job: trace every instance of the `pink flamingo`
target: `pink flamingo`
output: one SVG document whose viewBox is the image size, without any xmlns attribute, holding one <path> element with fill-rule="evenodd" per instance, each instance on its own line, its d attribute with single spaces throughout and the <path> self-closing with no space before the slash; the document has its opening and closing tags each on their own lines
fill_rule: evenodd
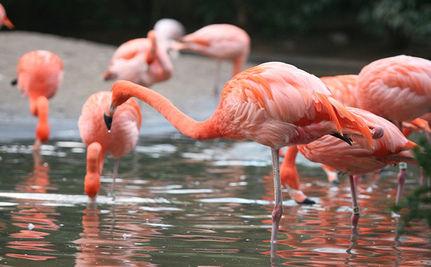
<svg viewBox="0 0 431 267">
<path fill-rule="evenodd" d="M 140 108 L 136 101 L 131 99 L 118 108 L 118 115 L 112 123 L 112 128 L 110 132 L 106 129 L 102 118 L 104 113 L 108 111 L 111 100 L 111 92 L 103 91 L 91 95 L 83 105 L 81 114 L 78 124 L 81 138 L 87 146 L 87 172 L 85 178 L 85 191 L 89 197 L 95 198 L 100 188 L 100 176 L 103 169 L 104 159 L 106 154 L 112 155 L 115 159 L 111 192 L 114 198 L 115 181 L 118 171 L 120 158 L 124 156 L 134 149 L 138 140 L 141 123 L 142 118 Z"/>
<path fill-rule="evenodd" d="M 136 83 L 149 86 L 155 83 L 167 80 L 172 76 L 173 67 L 168 55 L 166 48 L 160 48 L 158 44 L 158 39 L 154 31 L 150 31 L 146 38 L 133 39 L 123 44 L 117 49 L 112 57 L 108 69 L 104 74 L 104 79 L 107 80 L 123 79 L 135 82 Z"/>
<path fill-rule="evenodd" d="M 420 104 L 430 97 L 431 80 L 429 68 L 431 66 L 430 61 L 418 58 L 403 56 L 397 57 L 383 59 L 370 64 L 363 69 L 360 75 L 341 75 L 337 76 L 321 77 L 322 80 L 337 100 L 348 106 L 359 107 L 366 109 L 370 108 L 379 115 L 396 122 L 397 125 L 401 126 L 401 121 L 397 122 L 392 113 L 396 113 L 395 107 L 400 106 L 400 112 L 408 106 L 414 106 L 417 101 Z M 429 129 L 423 119 L 417 118 L 409 122 L 406 122 L 413 117 L 425 111 L 429 107 L 422 104 L 422 111 L 403 118 L 404 133 L 409 133 L 413 130 L 422 130 L 428 133 Z M 405 164 L 400 163 L 400 171 L 397 178 L 399 183 L 397 193 L 397 204 L 403 189 L 403 185 L 406 178 L 406 171 Z M 334 169 L 324 165 L 323 167 L 328 176 L 329 180 L 338 181 L 337 174 Z M 294 162 L 296 154 L 295 149 L 289 149 L 286 155 L 286 159 L 291 161 L 284 164 L 291 167 Z M 299 190 L 299 181 L 299 177 L 289 173 L 286 177 L 286 182 L 291 179 L 297 181 L 288 181 L 293 184 L 298 185 L 295 189 Z M 384 113 L 379 111 L 387 103 L 393 109 Z M 297 193 L 298 200 L 306 198 L 302 192 Z M 371 108 L 376 105 L 380 98 L 380 103 L 378 108 Z M 403 101 L 403 96 L 407 97 L 406 101 Z M 414 92 L 423 92 L 421 95 Z M 371 83 L 369 79 L 374 79 Z M 368 99 L 368 94 L 372 95 Z"/>
<path fill-rule="evenodd" d="M 359 74 L 356 94 L 358 99 L 358 107 L 369 111 L 375 114 L 383 117 L 393 122 L 401 129 L 402 121 L 411 121 L 427 113 L 431 112 L 431 61 L 421 58 L 401 55 L 374 61 L 363 68 Z M 401 163 L 399 167 L 400 169 L 398 176 L 398 196 L 402 193 L 406 176 L 407 163 Z"/>
<path fill-rule="evenodd" d="M 216 75 L 213 94 L 218 96 L 218 89 L 219 85 L 221 60 L 230 60 L 233 64 L 232 76 L 233 76 L 240 72 L 247 60 L 250 49 L 250 37 L 244 30 L 236 26 L 228 24 L 213 24 L 204 27 L 194 32 L 183 37 L 180 42 L 176 44 L 173 48 L 177 50 L 185 50 L 194 52 L 217 59 Z"/>
<path fill-rule="evenodd" d="M 14 28 L 14 26 L 12 22 L 9 19 L 6 14 L 6 12 L 3 6 L 0 3 L 0 29 L 2 25 L 5 25 L 7 28 L 12 29 Z"/>
<path fill-rule="evenodd" d="M 359 208 L 357 203 L 355 175 L 360 175 L 369 173 L 376 170 L 380 170 L 387 165 L 397 163 L 403 161 L 412 161 L 413 157 L 407 150 L 414 148 L 416 144 L 408 140 L 397 127 L 390 122 L 376 115 L 364 110 L 348 107 L 347 109 L 352 113 L 360 117 L 367 123 L 369 127 L 381 127 L 382 131 L 378 133 L 379 140 L 374 140 L 371 148 L 364 138 L 359 136 L 351 136 L 354 142 L 351 147 L 330 136 L 324 136 L 317 140 L 307 144 L 298 146 L 298 150 L 307 158 L 312 161 L 321 163 L 349 174 L 352 194 L 353 208 L 353 215 L 352 220 L 353 226 L 356 226 L 359 216 Z"/>
<path fill-rule="evenodd" d="M 319 79 L 293 66 L 279 62 L 269 62 L 246 70 L 238 74 L 225 84 L 218 106 L 211 117 L 204 121 L 197 121 L 178 110 L 169 100 L 152 90 L 127 81 L 119 81 L 114 84 L 112 90 L 112 100 L 109 114 L 105 116 L 106 125 L 110 130 L 112 119 L 118 108 L 131 97 L 136 97 L 151 106 L 160 113 L 176 128 L 183 134 L 193 139 L 202 140 L 220 138 L 239 140 L 252 140 L 271 148 L 274 177 L 274 188 L 275 204 L 272 215 L 273 221 L 272 225 L 271 248 L 275 243 L 280 219 L 283 211 L 279 172 L 279 148 L 287 145 L 307 143 L 327 134 L 333 134 L 347 142 L 351 142 L 345 134 L 363 134 L 370 143 L 372 136 L 368 127 L 363 120 L 347 111 L 345 107 L 331 97 L 330 93 Z"/>
<path fill-rule="evenodd" d="M 35 150 L 39 149 L 42 142 L 46 142 L 49 138 L 50 130 L 48 120 L 49 104 L 47 100 L 54 96 L 62 80 L 63 74 L 63 62 L 59 56 L 51 52 L 43 50 L 36 50 L 27 53 L 20 57 L 17 68 L 17 79 L 12 81 L 13 86 L 17 84 L 22 94 L 28 96 L 30 105 L 30 110 L 33 115 L 38 117 L 38 123 L 36 127 L 36 137 L 34 145 Z"/>
</svg>

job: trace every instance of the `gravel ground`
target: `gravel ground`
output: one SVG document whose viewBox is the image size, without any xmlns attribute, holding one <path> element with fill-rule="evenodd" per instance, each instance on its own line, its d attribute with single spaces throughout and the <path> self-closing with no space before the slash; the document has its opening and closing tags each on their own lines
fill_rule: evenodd
<svg viewBox="0 0 431 267">
<path fill-rule="evenodd" d="M 9 84 L 14 77 L 17 61 L 22 54 L 31 50 L 44 49 L 57 53 L 64 60 L 65 66 L 64 80 L 56 95 L 50 100 L 50 122 L 52 126 L 51 138 L 79 138 L 77 123 L 81 107 L 89 95 L 100 90 L 110 90 L 111 84 L 103 81 L 101 75 L 115 49 L 113 46 L 75 39 L 33 32 L 7 31 L 1 31 L 0 36 L 0 141 L 5 141 L 13 139 L 33 138 L 36 119 L 30 115 L 28 107 L 28 100 L 22 97 L 17 89 Z M 191 55 L 181 55 L 173 61 L 175 69 L 174 77 L 170 80 L 152 87 L 168 98 L 186 113 L 197 119 L 202 119 L 211 114 L 216 104 L 216 99 L 211 95 L 214 80 L 215 62 L 203 57 Z M 361 62 L 357 62 L 334 60 L 328 61 L 297 58 L 289 58 L 291 63 L 318 74 L 325 74 L 325 70 L 321 66 L 328 66 L 328 72 L 351 72 L 359 69 Z M 142 133 L 146 135 L 165 133 L 174 130 L 159 114 L 147 107 L 143 107 L 143 113 L 144 119 Z M 228 80 L 231 70 L 231 65 L 225 62 L 222 66 L 222 81 Z M 256 61 L 263 61 L 263 59 L 275 60 L 279 57 L 275 54 L 269 56 L 265 55 L 255 56 Z M 318 73 L 321 68 L 323 73 Z"/>
</svg>

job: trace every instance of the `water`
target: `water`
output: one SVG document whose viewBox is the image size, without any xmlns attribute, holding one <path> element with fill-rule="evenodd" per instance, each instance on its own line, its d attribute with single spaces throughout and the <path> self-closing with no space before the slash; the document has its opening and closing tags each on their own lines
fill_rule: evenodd
<svg viewBox="0 0 431 267">
<path fill-rule="evenodd" d="M 263 147 L 252 143 L 208 142 L 194 142 L 174 136 L 165 138 L 141 141 L 135 152 L 122 160 L 120 167 L 120 177 L 117 181 L 117 198 L 114 203 L 107 195 L 110 185 L 113 162 L 108 160 L 105 166 L 101 193 L 95 205 L 83 193 L 83 180 L 85 169 L 85 148 L 80 142 L 54 141 L 42 147 L 42 161 L 33 158 L 30 142 L 0 144 L 0 263 L 4 265 L 25 266 L 92 266 L 96 265 L 155 266 L 267 266 L 271 264 L 269 246 L 273 192 L 269 151 Z M 359 201 L 362 214 L 357 235 L 350 228 L 351 205 L 348 182 L 344 177 L 339 187 L 330 187 L 319 170 L 310 165 L 302 166 L 301 171 L 304 191 L 319 203 L 312 206 L 300 206 L 287 199 L 285 203 L 285 215 L 282 219 L 277 256 L 272 265 L 304 265 L 308 266 L 339 265 L 431 265 L 431 234 L 424 222 L 414 222 L 407 233 L 401 235 L 396 231 L 399 218 L 392 216 L 389 208 L 395 196 L 395 172 L 391 168 L 380 177 L 368 177 L 361 182 Z M 415 186 L 416 178 L 407 180 L 407 192 Z"/>
</svg>

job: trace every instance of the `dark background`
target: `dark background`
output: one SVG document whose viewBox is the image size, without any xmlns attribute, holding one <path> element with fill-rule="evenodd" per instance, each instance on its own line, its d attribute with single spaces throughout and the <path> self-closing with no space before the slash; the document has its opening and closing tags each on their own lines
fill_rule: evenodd
<svg viewBox="0 0 431 267">
<path fill-rule="evenodd" d="M 431 0 L 221 0 L 215 1 L 203 0 L 31 0 L 1 0 L 10 18 L 19 30 L 35 31 L 85 39 L 117 45 L 129 39 L 144 36 L 158 19 L 166 17 L 175 18 L 185 25 L 187 32 L 191 32 L 205 25 L 215 23 L 230 23 L 238 25 L 247 30 L 252 38 L 253 52 L 328 57 L 372 58 L 404 53 L 427 58 L 431 58 Z"/>
</svg>

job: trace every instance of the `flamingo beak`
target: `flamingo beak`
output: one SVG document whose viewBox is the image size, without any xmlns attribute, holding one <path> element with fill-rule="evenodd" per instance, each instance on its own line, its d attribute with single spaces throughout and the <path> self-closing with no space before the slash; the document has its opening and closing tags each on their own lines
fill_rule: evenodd
<svg viewBox="0 0 431 267">
<path fill-rule="evenodd" d="M 106 71 L 103 75 L 104 82 L 105 81 L 113 80 L 117 79 L 117 75 L 109 71 Z"/>
<path fill-rule="evenodd" d="M 15 26 L 14 25 L 6 16 L 3 22 L 6 27 L 10 29 L 14 29 Z"/>
<path fill-rule="evenodd" d="M 351 146 L 352 146 L 352 139 L 346 135 L 345 134 L 335 133 L 331 133 L 333 134 L 329 134 L 345 142 Z"/>
<path fill-rule="evenodd" d="M 12 80 L 11 80 L 10 84 L 13 86 L 16 86 L 18 82 L 18 79 L 16 78 Z"/>
<path fill-rule="evenodd" d="M 113 117 L 108 115 L 104 113 L 104 121 L 106 126 L 109 132 L 111 129 Z"/>
<path fill-rule="evenodd" d="M 109 114 L 108 116 L 105 112 L 103 115 L 104 115 L 104 121 L 106 126 L 109 132 L 111 129 L 112 125 L 113 117 L 115 110 L 115 109 L 112 105 L 111 103 Z"/>
</svg>

